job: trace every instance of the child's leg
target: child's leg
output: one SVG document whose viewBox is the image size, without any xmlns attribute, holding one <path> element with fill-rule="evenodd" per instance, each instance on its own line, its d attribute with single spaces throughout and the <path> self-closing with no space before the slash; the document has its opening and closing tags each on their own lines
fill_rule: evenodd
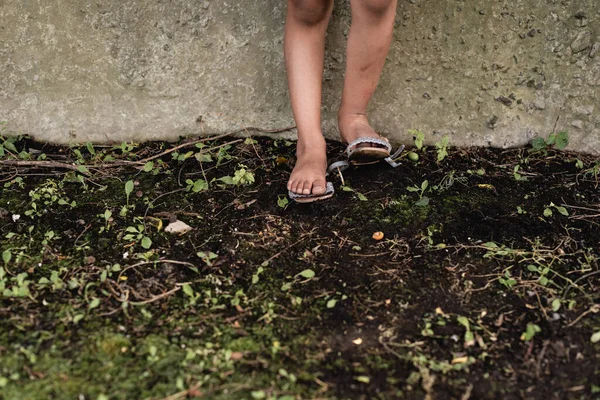
<svg viewBox="0 0 600 400">
<path fill-rule="evenodd" d="M 288 183 L 288 189 L 295 193 L 304 194 L 323 195 L 326 190 L 325 173 L 327 166 L 326 147 L 321 128 L 321 98 L 325 39 L 325 35 L 333 4 L 333 0 L 288 0 L 288 7 L 285 30 L 284 51 L 292 107 L 298 131 L 297 158 L 296 164 Z"/>
<path fill-rule="evenodd" d="M 348 40 L 345 80 L 342 101 L 338 114 L 339 128 L 343 141 L 350 142 L 360 137 L 380 137 L 370 126 L 366 116 L 367 106 L 375 90 L 389 50 L 392 38 L 397 4 L 397 0 L 351 0 L 352 14 L 352 23 Z"/>
</svg>

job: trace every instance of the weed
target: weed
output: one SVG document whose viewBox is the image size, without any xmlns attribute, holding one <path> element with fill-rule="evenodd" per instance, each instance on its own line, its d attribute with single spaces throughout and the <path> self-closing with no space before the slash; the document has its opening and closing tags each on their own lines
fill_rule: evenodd
<svg viewBox="0 0 600 400">
<path fill-rule="evenodd" d="M 135 226 L 129 226 L 124 230 L 128 233 L 123 237 L 123 240 L 132 241 L 135 243 L 139 242 L 141 246 L 145 249 L 149 249 L 152 245 L 152 241 L 149 237 L 145 235 L 145 230 L 144 226 L 140 224 Z"/>
<path fill-rule="evenodd" d="M 560 206 L 556 206 L 552 201 L 544 210 L 543 213 L 544 217 L 551 217 L 553 214 L 553 208 L 557 211 L 564 216 L 569 216 L 569 214 L 568 210 L 564 207 Z"/>
<path fill-rule="evenodd" d="M 537 137 L 532 140 L 530 152 L 543 152 L 545 155 L 549 149 L 554 148 L 561 150 L 565 149 L 569 142 L 568 132 L 559 132 L 558 134 L 554 133 L 550 134 L 547 139 L 541 137 Z"/>
<path fill-rule="evenodd" d="M 429 189 L 429 184 L 428 180 L 426 180 L 422 182 L 420 187 L 416 186 L 408 186 L 406 189 L 410 192 L 417 193 L 419 196 L 419 200 L 414 204 L 417 206 L 424 207 L 428 205 L 430 201 L 430 199 L 423 194 L 427 191 L 428 187 Z"/>
<path fill-rule="evenodd" d="M 448 156 L 448 152 L 449 138 L 450 137 L 446 136 L 439 141 L 435 143 L 435 146 L 437 150 L 437 161 L 438 163 L 442 161 Z"/>
<path fill-rule="evenodd" d="M 424 138 L 425 137 L 424 133 L 418 130 L 411 130 L 407 131 L 412 135 L 414 140 L 415 146 L 419 151 L 423 148 L 423 144 Z"/>
</svg>

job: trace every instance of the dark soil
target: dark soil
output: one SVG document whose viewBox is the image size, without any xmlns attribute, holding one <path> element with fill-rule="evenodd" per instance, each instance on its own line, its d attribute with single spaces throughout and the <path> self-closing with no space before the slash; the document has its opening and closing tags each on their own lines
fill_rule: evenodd
<svg viewBox="0 0 600 400">
<path fill-rule="evenodd" d="M 421 151 L 418 164 L 405 159 L 397 170 L 384 163 L 344 171 L 345 186 L 333 175 L 337 192 L 332 200 L 308 205 L 286 204 L 286 181 L 293 164 L 293 145 L 282 140 L 258 139 L 215 148 L 233 138 L 225 138 L 200 149 L 192 146 L 154 160 L 152 171 L 142 172 L 143 164 L 123 165 L 158 154 L 174 144 L 149 143 L 124 152 L 112 148 L 68 149 L 21 141 L 19 150 L 65 163 L 87 164 L 88 175 L 55 167 L 0 165 L 0 245 L 8 260 L 0 271 L 0 399 L 41 398 L 123 399 L 146 398 L 285 399 L 326 398 L 353 399 L 511 399 L 598 398 L 600 391 L 600 345 L 590 338 L 600 330 L 599 300 L 600 216 L 599 166 L 594 158 L 551 150 L 533 153 L 525 149 L 450 149 L 448 157 L 438 163 L 434 147 Z M 166 234 L 163 228 L 176 219 L 186 222 L 193 230 L 181 235 Z M 213 180 L 244 170 L 254 176 L 254 183 Z M 209 189 L 196 193 L 185 189 L 187 179 L 212 182 Z M 421 187 L 426 179 L 428 203 L 408 187 Z M 183 160 L 186 151 L 212 155 L 200 164 L 193 155 Z M 117 167 L 100 159 L 100 151 L 124 164 Z M 330 157 L 343 153 L 340 145 L 330 144 Z M 128 201 L 125 189 L 128 180 L 136 182 Z M 141 225 L 141 239 L 125 237 Z M 153 241 L 148 250 L 142 247 L 142 235 Z M 384 240 L 373 240 L 373 232 L 383 232 Z"/>
</svg>

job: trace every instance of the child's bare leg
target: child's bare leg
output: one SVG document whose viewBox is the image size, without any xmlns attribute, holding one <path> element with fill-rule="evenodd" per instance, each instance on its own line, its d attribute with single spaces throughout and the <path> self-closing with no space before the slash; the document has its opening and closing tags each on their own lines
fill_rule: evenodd
<svg viewBox="0 0 600 400">
<path fill-rule="evenodd" d="M 287 73 L 292 107 L 298 131 L 297 158 L 296 164 L 288 183 L 288 189 L 295 193 L 319 195 L 324 194 L 326 190 L 325 173 L 327 167 L 326 146 L 321 127 L 321 98 L 325 40 L 325 35 L 333 4 L 333 0 L 288 0 L 288 7 L 285 30 L 284 48 Z"/>
<path fill-rule="evenodd" d="M 345 81 L 341 105 L 338 114 L 338 122 L 342 139 L 346 142 L 350 142 L 360 137 L 380 137 L 370 126 L 366 114 L 367 106 L 377 86 L 391 43 L 397 4 L 397 0 L 351 0 L 352 14 L 352 23 L 348 40 Z"/>
</svg>

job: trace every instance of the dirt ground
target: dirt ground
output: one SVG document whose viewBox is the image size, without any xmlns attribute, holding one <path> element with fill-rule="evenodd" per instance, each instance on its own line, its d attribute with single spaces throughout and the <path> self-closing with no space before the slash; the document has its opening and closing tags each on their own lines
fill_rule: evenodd
<svg viewBox="0 0 600 400">
<path fill-rule="evenodd" d="M 328 178 L 336 185 L 336 196 L 322 203 L 303 205 L 287 202 L 286 180 L 293 165 L 294 143 L 264 138 L 247 139 L 225 136 L 218 139 L 109 146 L 56 147 L 20 140 L 0 138 L 0 243 L 3 259 L 0 268 L 0 399 L 279 399 L 600 399 L 600 270 L 600 163 L 592 157 L 558 151 L 549 146 L 539 149 L 473 149 L 411 148 L 420 158 L 416 163 L 404 157 L 396 170 L 384 163 L 352 169 Z M 176 220 L 187 223 L 188 232 L 168 233 Z M 342 146 L 329 143 L 331 160 L 342 157 Z"/>
</svg>

